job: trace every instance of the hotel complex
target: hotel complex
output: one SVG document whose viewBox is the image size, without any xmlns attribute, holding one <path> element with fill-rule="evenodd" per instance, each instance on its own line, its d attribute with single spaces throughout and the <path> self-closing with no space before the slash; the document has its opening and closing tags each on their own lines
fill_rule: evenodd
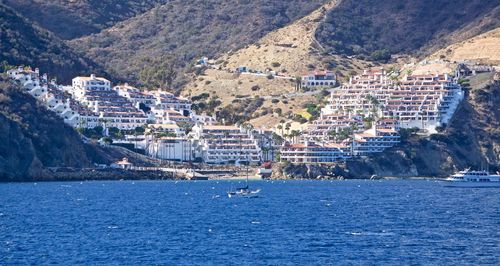
<svg viewBox="0 0 500 266">
<path fill-rule="evenodd" d="M 404 128 L 416 128 L 428 133 L 435 133 L 437 127 L 446 125 L 452 117 L 464 96 L 462 89 L 449 75 L 408 75 L 399 80 L 393 73 L 387 73 L 383 68 L 366 70 L 360 75 L 349 78 L 349 83 L 332 92 L 329 100 L 329 104 L 323 108 L 319 119 L 310 123 L 302 133 L 301 143 L 285 143 L 281 149 L 280 160 L 295 163 L 327 163 L 358 156 L 367 156 L 373 153 L 378 153 L 396 145 L 400 142 L 399 129 Z"/>
<path fill-rule="evenodd" d="M 205 125 L 197 124 L 193 129 L 193 137 L 198 140 L 198 145 L 200 148 L 201 155 L 204 162 L 213 164 L 234 163 L 241 163 L 258 164 L 261 160 L 261 149 L 253 132 L 242 127 L 213 125 Z"/>
<path fill-rule="evenodd" d="M 453 81 L 452 77 L 446 74 L 438 75 L 408 75 L 399 80 L 395 77 L 386 73 L 384 69 L 366 70 L 362 75 L 351 77 L 349 83 L 332 92 L 329 104 L 322 111 L 322 115 L 328 115 L 342 113 L 360 114 L 365 116 L 370 114 L 380 117 L 397 119 L 403 128 L 411 128 L 415 127 L 432 133 L 440 126 L 447 124 L 453 115 L 458 105 L 464 97 L 464 93 L 459 85 Z"/>
<path fill-rule="evenodd" d="M 436 128 L 448 124 L 464 95 L 460 86 L 449 75 L 407 75 L 400 78 L 393 73 L 386 73 L 384 69 L 370 69 L 357 76 L 351 77 L 348 83 L 332 91 L 329 102 L 322 110 L 319 118 L 305 126 L 300 135 L 294 142 L 284 141 L 278 145 L 273 140 L 273 131 L 255 130 L 241 126 L 220 125 L 215 116 L 194 113 L 191 108 L 191 101 L 162 90 L 144 91 L 126 84 L 112 87 L 109 80 L 94 75 L 73 78 L 71 86 L 62 86 L 48 80 L 47 75 L 40 75 L 39 70 L 21 67 L 7 71 L 8 76 L 19 83 L 24 91 L 32 95 L 61 117 L 72 127 L 92 129 L 101 126 L 105 134 L 109 134 L 106 129 L 115 128 L 135 133 L 137 128 L 143 128 L 144 134 L 117 139 L 115 143 L 134 144 L 134 148 L 144 150 L 146 154 L 160 159 L 182 161 L 199 161 L 210 164 L 256 164 L 279 157 L 279 160 L 294 163 L 332 163 L 359 156 L 368 156 L 373 153 L 379 153 L 400 143 L 400 128 L 416 128 L 428 133 L 436 132 Z M 335 86 L 335 74 L 328 71 L 318 71 L 302 78 L 302 85 L 308 87 Z"/>
</svg>

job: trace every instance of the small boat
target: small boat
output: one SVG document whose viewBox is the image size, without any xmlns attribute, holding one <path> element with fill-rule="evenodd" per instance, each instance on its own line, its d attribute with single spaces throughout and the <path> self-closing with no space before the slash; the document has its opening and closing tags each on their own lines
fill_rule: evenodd
<svg viewBox="0 0 500 266">
<path fill-rule="evenodd" d="M 249 178 L 248 173 L 248 167 L 247 165 L 246 172 L 246 183 L 245 187 L 236 188 L 236 190 L 230 191 L 227 193 L 229 198 L 234 197 L 256 197 L 258 196 L 257 194 L 262 190 L 260 189 L 252 190 L 249 188 L 248 179 Z"/>
<path fill-rule="evenodd" d="M 477 171 L 466 169 L 458 172 L 443 180 L 446 186 L 455 187 L 500 187 L 500 175 L 497 174 L 495 175 L 490 174 L 486 171 Z"/>
<path fill-rule="evenodd" d="M 241 188 L 237 188 L 236 190 L 228 192 L 228 196 L 229 198 L 234 197 L 255 197 L 259 196 L 257 195 L 261 190 L 262 189 L 250 190 L 248 186 L 248 185 L 246 186 Z"/>
</svg>

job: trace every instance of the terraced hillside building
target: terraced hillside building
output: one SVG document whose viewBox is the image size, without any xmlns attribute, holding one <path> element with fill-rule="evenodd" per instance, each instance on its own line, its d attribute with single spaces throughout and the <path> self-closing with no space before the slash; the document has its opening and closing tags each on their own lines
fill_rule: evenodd
<svg viewBox="0 0 500 266">
<path fill-rule="evenodd" d="M 56 84 L 55 79 L 49 82 L 48 79 L 47 74 L 40 75 L 38 68 L 34 70 L 28 67 L 19 67 L 6 72 L 9 78 L 18 82 L 24 90 L 46 106 L 50 110 L 58 114 L 58 115 L 65 120 L 63 121 L 73 127 L 80 127 L 84 124 L 93 127 L 97 126 L 99 117 L 95 115 L 92 111 L 78 102 L 71 98 L 71 95 L 64 91 L 63 87 Z"/>
<path fill-rule="evenodd" d="M 384 117 L 397 119 L 403 128 L 411 128 L 415 127 L 425 130 L 430 133 L 435 132 L 437 127 L 447 124 L 453 115 L 464 96 L 463 90 L 448 74 L 408 75 L 399 80 L 393 76 L 388 75 L 382 68 L 373 70 L 365 70 L 363 74 L 351 78 L 349 82 L 340 89 L 332 92 L 329 103 L 322 111 L 322 115 L 326 115 L 346 112 L 368 116 Z"/>
<path fill-rule="evenodd" d="M 321 142 L 305 141 L 302 143 L 284 143 L 280 149 L 280 161 L 287 161 L 291 163 L 331 163 L 351 157 L 351 146 L 347 143 L 329 143 Z"/>
<path fill-rule="evenodd" d="M 258 141 L 251 131 L 240 127 L 234 126 L 208 125 L 197 125 L 192 128 L 192 133 L 196 147 L 197 146 L 203 161 L 210 164 L 227 164 L 242 163 L 257 164 L 261 162 L 261 150 L 259 146 Z"/>
<path fill-rule="evenodd" d="M 117 91 L 111 89 L 111 82 L 106 79 L 92 75 L 89 77 L 77 77 L 72 80 L 72 87 L 68 91 L 76 100 L 87 107 L 98 116 L 99 121 L 107 127 L 115 127 L 119 129 L 131 130 L 143 126 L 147 123 L 147 117 L 142 111 L 135 107 L 133 103 L 126 98 L 119 95 Z M 88 125 L 85 127 L 91 127 L 94 125 Z"/>
</svg>

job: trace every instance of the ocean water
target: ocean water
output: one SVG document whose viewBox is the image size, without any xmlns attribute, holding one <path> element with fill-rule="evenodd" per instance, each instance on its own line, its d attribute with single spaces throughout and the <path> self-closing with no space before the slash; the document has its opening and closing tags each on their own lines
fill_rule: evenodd
<svg viewBox="0 0 500 266">
<path fill-rule="evenodd" d="M 447 188 L 434 181 L 359 181 L 251 181 L 251 187 L 263 189 L 258 198 L 228 198 L 225 192 L 238 184 L 227 181 L 210 181 L 188 182 L 159 181 L 67 182 L 0 184 L 0 265 L 34 264 L 135 265 L 372 265 L 435 265 L 500 264 L 500 188 Z"/>
</svg>

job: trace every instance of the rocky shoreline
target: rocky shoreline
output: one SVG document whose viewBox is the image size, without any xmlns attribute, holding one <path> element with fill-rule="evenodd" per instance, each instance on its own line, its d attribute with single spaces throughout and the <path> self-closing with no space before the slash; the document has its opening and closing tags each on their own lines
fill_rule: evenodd
<svg viewBox="0 0 500 266">
<path fill-rule="evenodd" d="M 131 180 L 191 180 L 185 176 L 179 175 L 173 175 L 172 173 L 160 171 L 140 171 L 120 169 L 79 169 L 66 168 L 55 170 L 47 170 L 37 175 L 22 179 L 10 180 L 0 180 L 0 182 L 56 182 L 79 181 L 108 181 Z M 305 165 L 289 165 L 277 164 L 274 169 L 273 174 L 268 180 L 366 180 L 394 180 L 405 179 L 410 180 L 437 179 L 438 177 L 400 176 L 378 176 L 374 175 L 368 176 L 357 176 L 350 173 L 339 165 L 333 166 Z M 219 176 L 208 180 L 245 180 L 244 176 L 240 178 L 236 177 L 226 178 Z"/>
<path fill-rule="evenodd" d="M 171 173 L 160 171 L 139 171 L 119 169 L 79 169 L 63 168 L 65 169 L 51 170 L 45 170 L 25 178 L 12 180 L 0 180 L 0 182 L 27 182 L 60 181 L 86 181 L 109 180 L 185 180 L 185 177 L 177 175 L 175 176 Z"/>
<path fill-rule="evenodd" d="M 375 166 L 358 161 L 351 161 L 347 162 L 340 162 L 336 164 L 328 165 L 289 164 L 287 163 L 275 164 L 273 168 L 273 173 L 270 179 L 293 180 L 334 180 L 357 179 L 384 179 L 388 180 L 397 179 L 433 179 L 446 177 L 447 175 L 440 174 L 423 176 L 418 174 L 416 170 L 411 168 L 407 169 L 402 168 L 400 169 L 393 166 L 386 169 L 375 169 Z"/>
</svg>

